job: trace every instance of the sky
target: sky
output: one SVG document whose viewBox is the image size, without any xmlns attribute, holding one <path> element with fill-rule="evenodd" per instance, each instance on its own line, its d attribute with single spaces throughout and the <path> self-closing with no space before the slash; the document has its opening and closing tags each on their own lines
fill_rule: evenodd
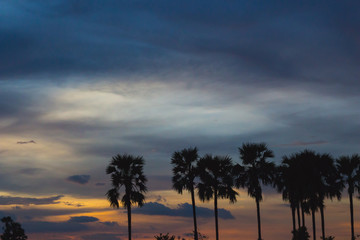
<svg viewBox="0 0 360 240">
<path fill-rule="evenodd" d="M 189 194 L 178 195 L 171 187 L 171 153 L 192 146 L 197 146 L 200 154 L 229 155 L 235 163 L 240 163 L 238 149 L 244 142 L 265 142 L 275 155 L 274 162 L 280 164 L 282 156 L 308 149 L 338 157 L 360 152 L 360 80 L 360 5 L 358 1 L 241 1 L 183 1 L 59 0 L 45 1 L 1 0 L 0 8 L 0 216 L 9 215 L 22 224 L 30 240 L 112 240 L 127 239 L 126 210 L 110 208 L 104 193 L 112 186 L 105 170 L 112 156 L 124 153 L 145 157 L 144 171 L 149 180 L 145 207 L 133 210 L 133 233 L 135 239 L 154 239 L 154 235 L 168 232 L 173 235 L 191 238 L 192 224 Z M 220 201 L 220 239 L 256 239 L 256 202 L 247 196 L 246 190 L 239 190 L 240 196 L 234 205 L 225 200 Z M 290 240 L 291 218 L 289 207 L 273 189 L 265 189 L 264 200 L 261 204 L 263 238 L 267 240 Z M 348 200 L 345 193 L 341 201 L 326 202 L 326 223 L 328 235 L 334 235 L 337 240 L 350 238 Z M 200 231 L 215 240 L 212 202 L 203 203 L 197 199 Z M 355 200 L 355 233 L 360 233 L 359 201 Z"/>
</svg>

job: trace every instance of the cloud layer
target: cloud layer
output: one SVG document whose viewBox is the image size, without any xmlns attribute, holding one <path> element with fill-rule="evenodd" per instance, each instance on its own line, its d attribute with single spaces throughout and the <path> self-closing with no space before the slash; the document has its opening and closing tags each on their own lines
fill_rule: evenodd
<svg viewBox="0 0 360 240">
<path fill-rule="evenodd" d="M 191 205 L 187 203 L 179 204 L 177 208 L 175 209 L 170 208 L 162 204 L 155 202 L 150 202 L 145 204 L 144 205 L 144 206 L 140 208 L 134 209 L 133 212 L 134 213 L 149 215 L 159 215 L 172 216 L 187 217 L 191 217 L 193 216 L 192 211 L 192 207 Z M 202 207 L 196 207 L 197 215 L 199 217 L 207 218 L 215 216 L 214 215 L 214 211 L 211 209 L 206 208 Z M 234 219 L 234 216 L 228 210 L 221 208 L 218 209 L 219 214 L 219 218 L 226 219 Z"/>
</svg>

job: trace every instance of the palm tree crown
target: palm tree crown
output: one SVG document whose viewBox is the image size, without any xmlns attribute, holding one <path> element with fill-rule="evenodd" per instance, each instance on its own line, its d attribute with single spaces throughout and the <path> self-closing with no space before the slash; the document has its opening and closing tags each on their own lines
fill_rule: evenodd
<svg viewBox="0 0 360 240">
<path fill-rule="evenodd" d="M 173 178 L 172 176 L 173 187 L 178 193 L 182 194 L 183 190 L 192 191 L 194 188 L 195 183 L 194 180 L 197 175 L 197 171 L 196 164 L 199 157 L 197 147 L 193 148 L 184 149 L 178 153 L 178 151 L 173 153 L 171 160 L 173 167 Z"/>
</svg>

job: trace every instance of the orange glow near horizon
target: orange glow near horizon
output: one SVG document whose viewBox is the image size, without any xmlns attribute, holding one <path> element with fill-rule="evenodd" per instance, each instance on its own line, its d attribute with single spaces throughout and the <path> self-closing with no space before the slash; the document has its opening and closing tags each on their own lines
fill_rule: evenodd
<svg viewBox="0 0 360 240">
<path fill-rule="evenodd" d="M 35 220 L 54 222 L 67 222 L 71 217 L 80 216 L 85 216 L 98 218 L 100 222 L 116 222 L 120 226 L 116 229 L 110 229 L 96 223 L 88 223 L 89 226 L 93 226 L 92 231 L 86 231 L 63 233 L 53 233 L 29 234 L 29 240 L 35 240 L 68 239 L 82 239 L 79 237 L 85 234 L 121 234 L 124 239 L 127 234 L 127 215 L 125 209 L 111 209 L 105 199 L 81 199 L 85 204 L 81 209 L 85 211 L 76 213 L 50 216 Z M 241 196 L 236 204 L 230 204 L 225 200 L 219 200 L 219 208 L 225 208 L 231 212 L 235 219 L 223 219 L 219 218 L 220 239 L 236 239 L 240 235 L 244 239 L 257 239 L 256 205 L 254 200 L 245 195 L 245 192 L 241 192 Z M 183 234 L 191 234 L 193 227 L 193 219 L 190 217 L 183 217 L 156 215 L 133 214 L 132 219 L 132 226 L 134 238 L 139 240 L 154 239 L 154 235 L 168 232 L 174 235 L 190 239 L 192 238 Z M 290 239 L 292 224 L 290 208 L 282 201 L 280 193 L 271 195 L 265 195 L 264 200 L 260 206 L 261 210 L 262 232 L 263 238 L 269 240 Z M 349 237 L 350 232 L 348 203 L 346 197 L 341 202 L 335 201 L 326 201 L 325 219 L 327 236 L 333 235 L 338 239 L 344 239 Z M 148 202 L 155 200 L 155 196 L 159 195 L 164 196 L 165 201 L 164 205 L 174 208 L 179 204 L 187 202 L 189 194 L 180 195 L 173 191 L 157 191 L 155 192 L 150 192 Z M 199 232 L 208 236 L 215 240 L 214 217 L 206 218 L 198 217 L 198 226 Z M 77 209 L 61 203 L 53 205 L 24 206 L 24 209 Z M 320 214 L 316 213 L 317 237 L 321 236 Z M 206 207 L 212 209 L 213 201 L 205 203 L 197 201 L 197 207 Z M 309 234 L 312 235 L 311 217 L 307 214 L 306 221 Z M 359 219 L 357 215 L 357 205 L 355 205 L 355 229 L 360 228 Z M 63 201 L 76 202 L 81 202 L 75 198 L 69 197 L 64 197 Z M 15 206 L 11 205 L 1 209 L 3 210 L 10 209 Z"/>
</svg>

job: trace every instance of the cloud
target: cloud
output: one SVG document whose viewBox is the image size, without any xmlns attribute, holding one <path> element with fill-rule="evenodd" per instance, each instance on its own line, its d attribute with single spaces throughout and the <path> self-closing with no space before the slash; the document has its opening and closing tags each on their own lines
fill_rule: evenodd
<svg viewBox="0 0 360 240">
<path fill-rule="evenodd" d="M 56 222 L 36 221 L 28 221 L 30 222 L 25 222 L 22 224 L 28 233 L 36 233 L 57 232 L 75 232 L 87 230 L 90 228 L 86 225 L 81 223 L 73 222 Z"/>
<path fill-rule="evenodd" d="M 77 216 L 75 217 L 71 217 L 68 221 L 68 222 L 72 222 L 83 223 L 95 222 L 99 221 L 99 219 L 95 217 L 83 216 Z"/>
<path fill-rule="evenodd" d="M 70 206 L 77 207 L 81 207 L 85 205 L 78 203 L 67 202 L 63 202 L 65 205 Z"/>
<path fill-rule="evenodd" d="M 143 207 L 139 208 L 133 210 L 133 214 L 134 213 L 149 215 L 158 215 L 173 216 L 188 217 L 192 217 L 192 208 L 191 204 L 186 203 L 180 204 L 179 203 L 178 208 L 174 209 L 168 207 L 162 204 L 155 202 L 148 202 L 150 203 L 146 203 Z M 202 207 L 196 207 L 197 215 L 199 217 L 209 218 L 214 216 L 214 211 L 211 209 L 206 208 Z M 226 219 L 234 219 L 234 217 L 231 213 L 231 212 L 222 208 L 219 208 L 218 211 L 219 214 L 219 218 Z"/>
<path fill-rule="evenodd" d="M 69 181 L 80 184 L 84 184 L 88 183 L 90 179 L 90 175 L 72 175 L 74 176 L 70 176 L 66 179 Z"/>
<path fill-rule="evenodd" d="M 95 234 L 91 234 L 82 236 L 81 239 L 86 240 L 115 240 L 119 240 L 123 239 L 120 237 L 123 236 L 118 234 L 104 233 L 99 233 Z"/>
<path fill-rule="evenodd" d="M 94 185 L 96 186 L 102 186 L 107 185 L 105 183 L 99 182 Z"/>
<path fill-rule="evenodd" d="M 299 84 L 299 80 L 310 83 L 316 80 L 333 86 L 337 85 L 339 79 L 348 83 L 354 83 L 352 92 L 356 93 L 359 88 L 357 81 L 359 58 L 357 40 L 359 36 L 357 29 L 358 13 L 352 4 L 334 1 L 329 4 L 298 4 L 293 2 L 281 3 L 266 3 L 263 8 L 252 2 L 227 3 L 216 1 L 208 2 L 204 9 L 201 2 L 184 1 L 180 4 L 166 1 L 160 1 L 139 5 L 133 2 L 123 3 L 100 4 L 96 1 L 89 1 L 85 4 L 68 2 L 62 3 L 32 2 L 21 5 L 9 1 L 3 4 L 10 9 L 0 20 L 7 23 L 0 29 L 1 51 L 8 57 L 0 59 L 1 79 L 21 79 L 39 76 L 48 79 L 71 76 L 112 76 L 162 73 L 173 76 L 176 71 L 192 73 L 196 76 L 216 76 L 227 82 L 261 82 L 268 85 Z M 38 23 L 42 23 L 42 29 L 35 28 Z M 340 88 L 352 90 L 344 85 Z M 163 32 L 170 32 L 164 36 Z"/>
<path fill-rule="evenodd" d="M 72 217 L 67 221 L 58 222 L 36 221 L 28 221 L 23 223 L 24 227 L 27 232 L 34 233 L 43 233 L 52 232 L 56 233 L 67 232 L 76 232 L 88 230 L 92 229 L 93 225 L 88 225 L 88 223 L 94 224 L 99 224 L 104 226 L 113 228 L 114 227 L 118 228 L 120 226 L 115 222 L 99 222 L 98 218 L 90 216 L 75 216 L 77 217 Z"/>
<path fill-rule="evenodd" d="M 57 201 L 63 197 L 63 195 L 59 195 L 57 196 L 45 198 L 30 198 L 18 197 L 4 196 L 0 196 L 0 205 L 15 205 L 13 204 L 20 205 L 38 205 L 57 204 L 61 202 Z"/>
<path fill-rule="evenodd" d="M 116 222 L 112 221 L 108 221 L 104 222 L 99 222 L 102 224 L 109 227 L 117 227 L 120 225 Z"/>
<path fill-rule="evenodd" d="M 18 141 L 17 144 L 27 144 L 31 143 L 35 144 L 37 143 L 33 140 L 29 140 L 31 141 Z"/>
</svg>

